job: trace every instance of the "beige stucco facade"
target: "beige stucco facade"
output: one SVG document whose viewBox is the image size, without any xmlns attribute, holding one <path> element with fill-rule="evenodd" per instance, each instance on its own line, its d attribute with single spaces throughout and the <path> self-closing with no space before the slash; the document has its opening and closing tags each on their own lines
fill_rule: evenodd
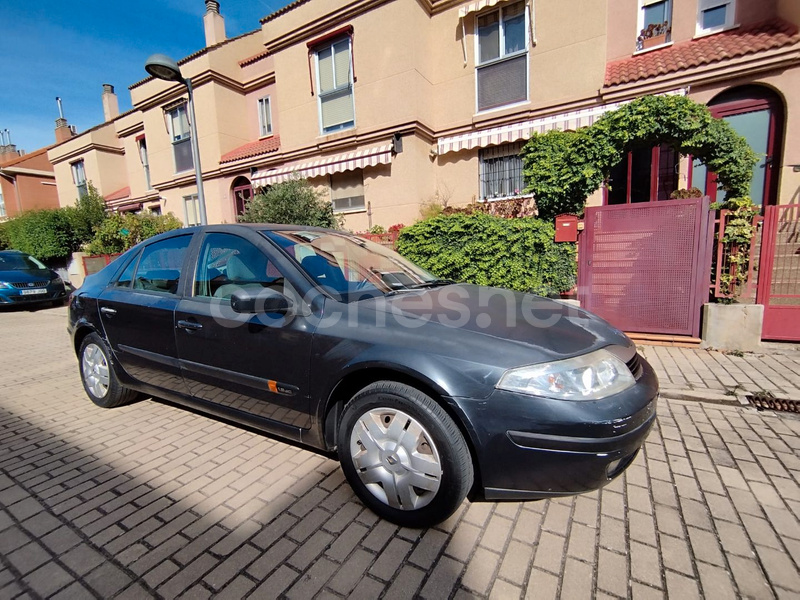
<svg viewBox="0 0 800 600">
<path fill-rule="evenodd" d="M 514 3 L 506 0 L 484 8 L 451 0 L 301 0 L 265 18 L 258 29 L 234 39 L 214 43 L 179 62 L 183 76 L 193 81 L 199 144 L 209 222 L 235 222 L 237 215 L 232 189 L 235 180 L 270 181 L 280 169 L 296 169 L 324 194 L 333 194 L 337 170 L 356 170 L 363 181 L 361 204 L 344 212 L 348 229 L 359 231 L 374 225 L 408 224 L 419 218 L 420 206 L 429 201 L 459 205 L 482 199 L 481 173 L 487 150 L 506 140 L 490 136 L 491 131 L 511 131 L 520 124 L 550 118 L 548 127 L 571 127 L 564 116 L 649 94 L 679 90 L 704 104 L 737 85 L 758 85 L 776 91 L 785 107 L 778 184 L 780 202 L 797 199 L 800 178 L 791 165 L 800 164 L 800 150 L 788 142 L 800 135 L 800 122 L 792 108 L 800 105 L 800 50 L 796 41 L 777 48 L 620 83 L 608 82 L 608 64 L 662 51 L 697 38 L 698 0 L 671 0 L 671 43 L 646 52 L 636 51 L 642 0 L 562 0 L 558 2 L 526 0 L 524 53 L 527 77 L 527 97 L 478 111 L 477 18 Z M 193 169 L 177 173 L 166 112 L 187 95 L 184 86 L 149 78 L 130 86 L 133 110 L 51 149 L 61 204 L 70 204 L 76 196 L 69 165 L 83 158 L 87 176 L 104 195 L 128 189 L 118 203 L 159 209 L 185 219 L 184 198 L 196 193 Z M 322 131 L 316 53 L 343 38 L 350 40 L 354 117 L 352 126 L 329 132 Z M 796 26 L 800 21 L 800 3 L 795 0 L 735 0 L 735 30 L 766 19 L 780 18 Z M 392 145 L 392 157 L 372 165 L 363 160 L 312 174 L 308 165 L 321 160 L 338 161 Z M 259 99 L 269 97 L 272 132 L 260 135 Z M 146 186 L 139 144 L 146 139 L 151 187 Z M 688 183 L 688 160 L 682 160 L 680 186 Z M 602 203 L 605 195 L 599 189 L 588 202 Z M 512 137 L 519 144 L 530 132 Z"/>
</svg>

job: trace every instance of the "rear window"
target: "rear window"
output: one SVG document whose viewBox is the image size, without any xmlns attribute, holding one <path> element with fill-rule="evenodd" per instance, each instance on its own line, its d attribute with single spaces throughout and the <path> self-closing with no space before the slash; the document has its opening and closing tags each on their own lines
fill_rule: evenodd
<svg viewBox="0 0 800 600">
<path fill-rule="evenodd" d="M 11 254 L 0 254 L 0 271 L 19 270 L 35 270 L 48 269 L 45 265 L 33 257 L 25 254 L 20 254 L 15 253 Z"/>
</svg>

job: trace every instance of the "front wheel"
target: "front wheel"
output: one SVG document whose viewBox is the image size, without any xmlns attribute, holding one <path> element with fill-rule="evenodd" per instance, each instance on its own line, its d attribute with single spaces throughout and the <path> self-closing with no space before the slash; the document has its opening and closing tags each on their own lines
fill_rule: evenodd
<svg viewBox="0 0 800 600">
<path fill-rule="evenodd" d="M 380 381 L 366 387 L 350 400 L 343 411 L 338 430 L 338 454 L 344 473 L 359 498 L 377 515 L 402 526 L 421 528 L 437 524 L 451 515 L 463 501 L 472 486 L 474 475 L 469 449 L 457 425 L 441 406 L 428 396 L 411 386 L 389 381 Z"/>
<path fill-rule="evenodd" d="M 138 394 L 134 391 L 122 386 L 118 380 L 111 365 L 110 352 L 105 342 L 97 334 L 91 333 L 85 337 L 82 342 L 79 354 L 81 379 L 85 390 L 90 399 L 97 405 L 104 408 L 111 408 L 127 404 L 136 398 Z"/>
</svg>

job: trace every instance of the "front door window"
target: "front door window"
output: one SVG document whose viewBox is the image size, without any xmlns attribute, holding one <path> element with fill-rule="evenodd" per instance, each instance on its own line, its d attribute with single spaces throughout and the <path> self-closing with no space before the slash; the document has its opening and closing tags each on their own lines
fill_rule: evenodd
<svg viewBox="0 0 800 600">
<path fill-rule="evenodd" d="M 678 153 L 668 145 L 661 145 L 650 148 L 638 148 L 627 153 L 620 162 L 611 170 L 606 189 L 606 204 L 623 204 L 667 200 L 678 187 Z"/>
</svg>

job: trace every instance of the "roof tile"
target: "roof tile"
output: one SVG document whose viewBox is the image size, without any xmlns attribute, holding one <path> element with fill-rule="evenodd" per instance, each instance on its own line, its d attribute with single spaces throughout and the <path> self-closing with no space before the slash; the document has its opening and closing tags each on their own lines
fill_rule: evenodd
<svg viewBox="0 0 800 600">
<path fill-rule="evenodd" d="M 746 27 L 730 30 L 717 34 L 677 43 L 667 47 L 609 63 L 606 68 L 605 86 L 608 87 L 675 72 L 791 45 L 800 41 L 798 27 L 780 19 L 775 19 Z"/>
<path fill-rule="evenodd" d="M 277 135 L 271 137 L 247 143 L 223 155 L 220 159 L 220 163 L 232 162 L 241 159 L 254 157 L 259 155 L 277 151 L 280 147 L 280 137 Z"/>
</svg>

